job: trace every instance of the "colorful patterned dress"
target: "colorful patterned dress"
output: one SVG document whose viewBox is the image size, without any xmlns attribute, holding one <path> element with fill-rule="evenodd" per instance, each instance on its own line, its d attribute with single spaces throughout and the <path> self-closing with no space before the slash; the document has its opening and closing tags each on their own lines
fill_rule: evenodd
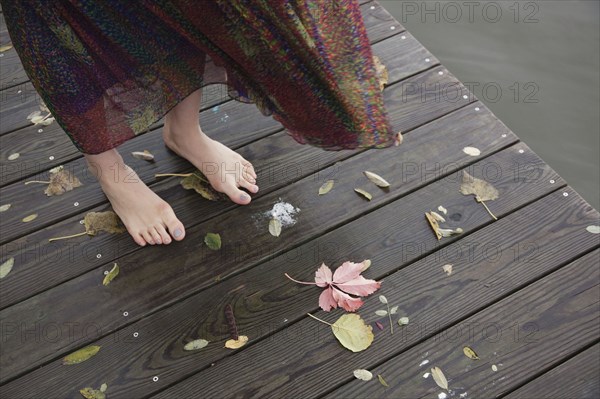
<svg viewBox="0 0 600 399">
<path fill-rule="evenodd" d="M 394 143 L 394 135 L 383 102 L 370 45 L 357 0 L 8 0 L 0 0 L 11 40 L 33 85 L 57 121 L 81 152 L 95 154 L 111 149 L 143 132 L 194 91 L 210 84 L 220 83 L 229 98 L 256 105 L 263 115 L 272 117 L 281 123 L 296 141 L 329 150 L 388 147 Z"/>
</svg>

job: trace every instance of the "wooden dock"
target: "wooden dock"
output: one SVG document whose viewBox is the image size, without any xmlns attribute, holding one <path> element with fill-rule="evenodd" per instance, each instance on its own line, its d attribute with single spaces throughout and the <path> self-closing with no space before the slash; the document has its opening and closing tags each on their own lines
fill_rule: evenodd
<svg viewBox="0 0 600 399">
<path fill-rule="evenodd" d="M 596 377 L 600 369 L 600 235 L 593 232 L 600 215 L 548 165 L 499 120 L 377 2 L 363 2 L 361 7 L 375 54 L 389 70 L 389 82 L 383 93 L 394 126 L 405 134 L 402 145 L 386 149 L 331 152 L 295 143 L 275 120 L 262 116 L 254 106 L 226 100 L 219 91 L 206 89 L 200 121 L 206 133 L 235 149 L 256 166 L 260 191 L 248 206 L 208 201 L 180 186 L 178 177 L 155 179 L 155 173 L 188 173 L 194 168 L 165 149 L 161 139 L 162 121 L 120 148 L 124 157 L 146 183 L 171 204 L 188 231 L 185 240 L 170 245 L 139 248 L 127 234 L 101 234 L 51 242 L 49 238 L 79 233 L 86 212 L 110 210 L 107 200 L 85 167 L 84 160 L 58 125 L 34 126 L 26 118 L 40 103 L 13 49 L 2 53 L 0 112 L 0 205 L 11 204 L 0 216 L 0 264 L 14 259 L 14 267 L 0 282 L 0 398 L 79 398 L 79 389 L 107 384 L 106 398 L 323 398 L 378 397 L 401 398 L 599 398 L 600 386 Z M 317 306 L 320 289 L 288 281 L 284 273 L 305 281 L 313 280 L 316 269 L 324 262 L 333 269 L 348 260 L 356 262 L 372 260 L 365 277 L 383 281 L 380 289 L 356 312 L 373 328 L 374 341 L 368 349 L 354 353 L 341 346 L 329 327 L 307 316 L 307 312 L 331 323 L 347 312 L 337 309 L 326 313 Z M 43 185 L 25 185 L 23 181 L 47 179 L 49 169 L 60 165 L 73 172 L 84 185 L 60 196 L 46 197 Z M 486 204 L 498 219 L 494 220 L 482 205 L 459 191 L 464 171 L 495 186 L 500 196 Z M 279 238 L 269 234 L 267 214 L 279 200 L 300 208 L 295 225 L 284 227 Z M 240 333 L 249 337 L 249 343 L 236 351 L 222 347 L 230 335 L 223 310 L 228 303 L 233 307 Z M 437 239 L 423 214 L 446 207 L 444 227 L 464 229 L 462 234 Z M 63 365 L 61 358 L 90 344 L 102 347 L 94 357 L 75 365 Z M 390 305 L 399 307 L 392 336 L 388 317 L 374 313 L 384 307 L 377 296 L 385 295 Z M 209 250 L 203 241 L 207 232 L 219 232 L 224 243 L 219 251 Z M 382 176 L 392 184 L 386 191 L 375 186 L 362 174 L 366 169 Z M 438 366 L 448 379 L 449 391 L 438 387 L 429 373 Z M 154 163 L 132 158 L 129 153 L 148 149 L 157 157 Z M 183 351 L 185 344 L 200 337 L 210 342 L 204 349 Z M 121 273 L 106 287 L 101 282 L 116 261 Z M 365 368 L 377 376 L 369 382 L 356 379 L 352 373 Z M 329 194 L 318 195 L 319 186 L 331 178 L 336 182 Z M 10 41 L 0 14 L 0 46 Z M 362 187 L 374 196 L 369 202 L 353 190 Z M 480 357 L 472 360 L 462 352 L 467 345 Z M 465 146 L 480 149 L 480 155 L 467 155 Z M 410 318 L 406 326 L 396 324 L 398 317 Z M 34 212 L 38 217 L 27 223 L 21 220 Z M 443 270 L 451 263 L 451 275 Z"/>
</svg>

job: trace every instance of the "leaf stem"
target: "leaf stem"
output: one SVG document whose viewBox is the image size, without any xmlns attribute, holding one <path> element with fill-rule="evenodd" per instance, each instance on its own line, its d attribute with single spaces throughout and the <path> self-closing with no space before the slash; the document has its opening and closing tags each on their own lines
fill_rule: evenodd
<svg viewBox="0 0 600 399">
<path fill-rule="evenodd" d="M 67 236 L 51 238 L 47 241 L 51 242 L 53 241 L 65 239 L 72 238 L 80 236 L 87 234 L 87 231 L 84 232 Z"/>
<path fill-rule="evenodd" d="M 480 201 L 480 202 L 485 208 L 488 212 L 494 219 L 494 220 L 498 220 L 496 216 L 492 213 L 485 203 L 484 201 Z"/>
<path fill-rule="evenodd" d="M 291 280 L 297 283 L 308 285 L 316 285 L 316 281 L 315 283 L 311 282 L 304 282 L 296 280 L 291 277 L 286 273 L 284 273 L 286 277 L 287 277 Z"/>
<path fill-rule="evenodd" d="M 52 182 L 48 181 L 40 181 L 34 180 L 32 181 L 27 181 L 23 183 L 26 185 L 27 185 L 31 183 L 36 183 L 49 184 Z"/>
<path fill-rule="evenodd" d="M 188 177 L 194 174 L 192 173 L 185 174 L 173 173 L 167 173 L 163 174 L 155 174 L 155 177 L 167 177 L 171 176 L 184 177 Z"/>
<path fill-rule="evenodd" d="M 334 326 L 332 324 L 318 318 L 309 313 L 307 313 L 307 315 L 321 322 L 330 326 Z"/>
</svg>

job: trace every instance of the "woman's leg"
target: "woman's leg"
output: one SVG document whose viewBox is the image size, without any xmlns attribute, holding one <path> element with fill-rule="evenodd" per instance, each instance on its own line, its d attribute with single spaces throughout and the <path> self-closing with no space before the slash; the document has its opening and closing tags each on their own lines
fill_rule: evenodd
<svg viewBox="0 0 600 399">
<path fill-rule="evenodd" d="M 142 246 L 149 244 L 169 244 L 172 240 L 171 236 L 176 240 L 184 239 L 185 231 L 183 224 L 178 220 L 169 204 L 163 200 L 151 190 L 146 185 L 131 168 L 126 165 L 116 149 L 112 149 L 99 154 L 84 154 L 90 169 L 97 177 L 114 210 L 121 219 L 135 242 Z"/>
<path fill-rule="evenodd" d="M 251 200 L 250 196 L 239 188 L 244 188 L 253 193 L 258 192 L 258 187 L 255 183 L 257 176 L 251 163 L 244 159 L 241 155 L 222 144 L 208 137 L 201 129 L 199 122 L 199 114 L 201 102 L 201 88 L 183 100 L 167 114 L 163 131 L 163 137 L 166 145 L 179 155 L 186 159 L 205 174 L 214 189 L 227 195 L 234 202 L 240 204 L 248 204 Z"/>
</svg>

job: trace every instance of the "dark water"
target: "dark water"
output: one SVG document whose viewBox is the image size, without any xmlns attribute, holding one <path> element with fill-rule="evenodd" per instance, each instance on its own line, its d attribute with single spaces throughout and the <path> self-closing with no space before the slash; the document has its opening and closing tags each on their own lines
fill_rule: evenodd
<svg viewBox="0 0 600 399">
<path fill-rule="evenodd" d="M 599 59 L 600 37 L 600 2 L 596 0 L 582 1 L 391 1 L 380 0 L 381 4 L 427 48 L 460 80 L 467 83 L 477 97 L 481 100 L 536 153 L 558 173 L 596 209 L 600 209 L 600 63 Z"/>
</svg>

